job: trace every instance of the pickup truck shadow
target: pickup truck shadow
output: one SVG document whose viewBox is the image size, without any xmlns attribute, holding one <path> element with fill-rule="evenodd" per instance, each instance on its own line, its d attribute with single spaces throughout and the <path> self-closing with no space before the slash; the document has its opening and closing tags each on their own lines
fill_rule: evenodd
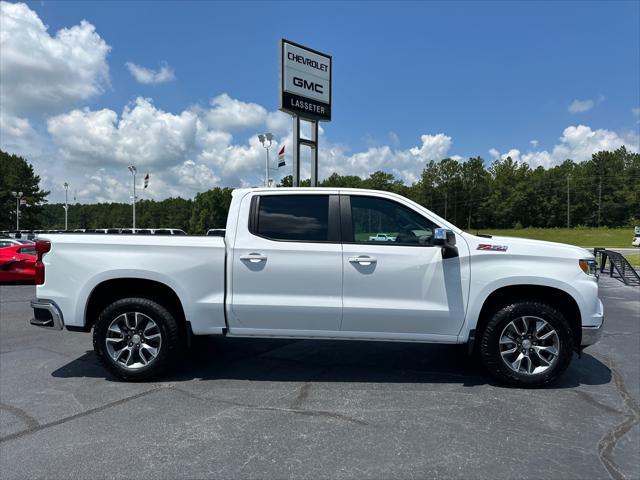
<svg viewBox="0 0 640 480">
<path fill-rule="evenodd" d="M 167 382 L 228 380 L 313 382 L 392 383 L 448 383 L 466 386 L 499 385 L 486 374 L 477 360 L 466 357 L 466 346 L 387 342 L 258 339 L 240 339 L 203 337 L 197 339 L 181 362 L 169 371 L 159 382 Z M 568 370 L 551 388 L 571 388 L 581 385 L 599 385 L 611 383 L 611 371 L 606 365 L 587 353 L 583 353 L 582 358 L 575 356 Z M 99 363 L 92 351 L 88 352 L 53 372 L 53 377 L 64 378 L 93 377 L 118 382 Z"/>
</svg>

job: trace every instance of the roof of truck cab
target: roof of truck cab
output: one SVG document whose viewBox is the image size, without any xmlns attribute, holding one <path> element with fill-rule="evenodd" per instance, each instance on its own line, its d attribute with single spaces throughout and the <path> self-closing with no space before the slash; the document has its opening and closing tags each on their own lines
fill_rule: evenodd
<svg viewBox="0 0 640 480">
<path fill-rule="evenodd" d="M 393 195 L 405 198 L 396 193 L 383 190 L 364 189 L 356 188 L 332 187 L 254 187 L 250 188 L 238 188 L 233 190 L 239 194 L 254 193 L 259 193 L 263 192 L 272 193 L 276 192 L 285 194 L 290 193 L 299 193 L 320 192 L 324 193 L 337 192 L 348 194 L 350 193 L 357 194 L 367 193 L 380 194 L 380 193 Z"/>
<path fill-rule="evenodd" d="M 310 194 L 314 192 L 341 194 L 370 194 L 395 197 L 411 204 L 416 208 L 427 211 L 430 216 L 443 226 L 450 228 L 459 233 L 463 230 L 433 212 L 425 207 L 408 198 L 396 193 L 383 190 L 362 189 L 356 188 L 326 187 L 255 187 L 251 188 L 240 188 L 233 190 L 232 195 L 243 196 L 250 193 L 273 193 L 292 194 L 299 193 Z"/>
</svg>

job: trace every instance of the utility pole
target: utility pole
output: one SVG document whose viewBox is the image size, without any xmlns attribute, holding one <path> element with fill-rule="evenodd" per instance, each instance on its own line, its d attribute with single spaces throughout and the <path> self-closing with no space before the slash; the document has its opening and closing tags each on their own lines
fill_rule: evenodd
<svg viewBox="0 0 640 480">
<path fill-rule="evenodd" d="M 23 196 L 23 192 L 12 192 L 12 194 L 16 199 L 16 231 L 20 231 L 19 223 L 20 211 L 20 203 L 21 199 Z"/>
<path fill-rule="evenodd" d="M 448 200 L 448 192 L 449 191 L 445 190 L 445 195 L 444 212 L 444 217 L 446 220 L 447 216 Z"/>
<path fill-rule="evenodd" d="M 471 222 L 472 208 L 473 198 L 471 194 L 470 197 L 468 201 L 468 226 L 467 230 L 470 231 L 471 229 Z"/>
<path fill-rule="evenodd" d="M 68 191 L 69 185 L 66 181 L 63 185 L 65 190 L 65 207 L 64 205 L 65 213 L 65 231 L 68 230 Z"/>
<path fill-rule="evenodd" d="M 598 209 L 597 226 L 600 227 L 601 221 L 601 204 L 602 184 L 602 176 L 600 176 L 599 186 L 598 197 Z"/>
<path fill-rule="evenodd" d="M 136 176 L 137 170 L 135 166 L 136 165 L 132 165 L 128 167 L 129 171 L 132 173 L 133 177 L 133 233 L 135 233 L 136 225 Z"/>
<path fill-rule="evenodd" d="M 266 150 L 265 178 L 264 182 L 264 186 L 269 188 L 269 150 L 272 145 L 273 135 L 272 133 L 266 133 L 264 134 L 259 134 L 258 137 L 262 145 Z"/>
<path fill-rule="evenodd" d="M 567 177 L 567 228 L 570 228 L 570 179 L 571 177 L 570 173 Z"/>
</svg>

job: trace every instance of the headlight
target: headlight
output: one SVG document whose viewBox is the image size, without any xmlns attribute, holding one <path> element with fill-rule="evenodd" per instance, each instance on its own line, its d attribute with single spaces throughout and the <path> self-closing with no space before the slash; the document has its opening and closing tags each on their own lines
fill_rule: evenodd
<svg viewBox="0 0 640 480">
<path fill-rule="evenodd" d="M 595 276 L 597 275 L 597 265 L 595 260 L 591 259 L 583 259 L 579 260 L 579 265 L 581 269 L 585 274 Z"/>
</svg>

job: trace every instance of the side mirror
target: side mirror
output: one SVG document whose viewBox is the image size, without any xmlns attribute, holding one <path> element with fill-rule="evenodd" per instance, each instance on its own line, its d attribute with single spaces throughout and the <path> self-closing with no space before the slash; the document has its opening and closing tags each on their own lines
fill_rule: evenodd
<svg viewBox="0 0 640 480">
<path fill-rule="evenodd" d="M 456 238 L 454 232 L 448 229 L 442 228 L 436 228 L 434 231 L 434 245 L 442 247 L 442 252 L 443 258 L 450 258 L 458 256 L 458 250 L 456 246 Z"/>
</svg>

